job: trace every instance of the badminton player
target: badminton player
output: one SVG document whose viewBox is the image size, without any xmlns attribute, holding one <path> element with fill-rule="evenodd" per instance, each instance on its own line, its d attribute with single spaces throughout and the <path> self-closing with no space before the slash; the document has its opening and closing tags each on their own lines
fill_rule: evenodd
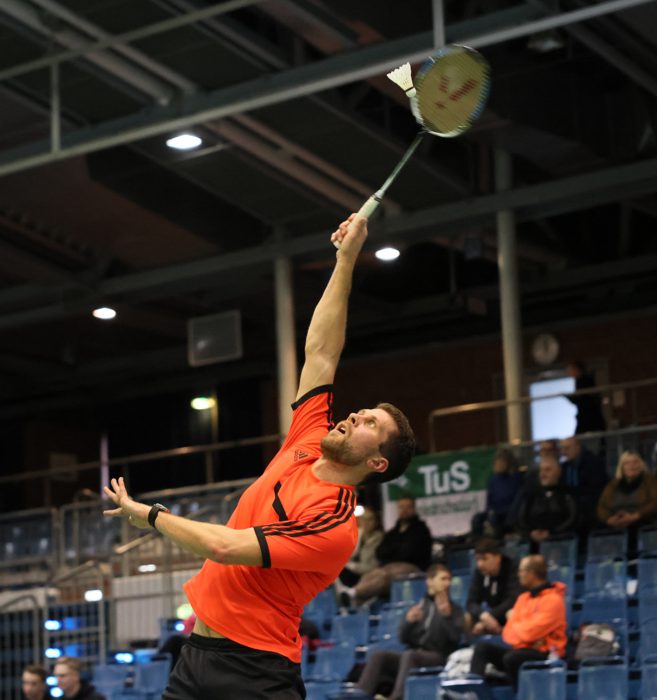
<svg viewBox="0 0 657 700">
<path fill-rule="evenodd" d="M 290 429 L 283 446 L 260 477 L 243 494 L 227 526 L 191 521 L 168 513 L 159 505 L 140 504 L 129 497 L 122 479 L 113 479 L 106 493 L 117 507 L 104 515 L 127 517 L 137 528 L 155 527 L 163 536 L 206 559 L 201 571 L 185 584 L 185 592 L 197 616 L 194 631 L 183 648 L 163 696 L 164 700 L 273 700 L 296 700 L 306 697 L 300 671 L 301 643 L 298 630 L 303 606 L 335 580 L 350 558 L 358 537 L 354 515 L 355 487 L 365 481 L 383 482 L 400 476 L 414 451 L 414 436 L 406 418 L 396 407 L 385 403 L 351 414 L 334 427 L 331 419 L 332 383 L 345 339 L 348 300 L 356 261 L 367 235 L 367 219 L 353 213 L 332 235 L 331 240 L 340 244 L 333 273 L 312 317 L 306 339 L 305 357 Z"/>
</svg>

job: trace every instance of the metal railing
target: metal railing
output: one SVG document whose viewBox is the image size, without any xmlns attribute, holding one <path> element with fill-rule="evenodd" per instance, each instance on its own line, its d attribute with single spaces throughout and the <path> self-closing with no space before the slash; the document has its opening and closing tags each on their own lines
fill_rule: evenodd
<svg viewBox="0 0 657 700">
<path fill-rule="evenodd" d="M 0 657 L 0 697 L 4 700 L 21 700 L 21 676 L 23 668 L 29 664 L 39 663 L 41 656 L 41 640 L 40 636 L 41 608 L 36 596 L 32 593 L 24 593 L 0 604 Z"/>
<path fill-rule="evenodd" d="M 504 399 L 471 403 L 435 409 L 430 412 L 428 418 L 428 429 L 430 452 L 435 452 L 439 449 L 436 433 L 436 419 L 488 411 L 494 412 L 515 405 L 529 406 L 534 402 L 566 397 L 562 392 L 538 397 L 525 396 L 514 399 Z M 629 422 L 636 426 L 641 420 L 636 393 L 638 389 L 650 387 L 657 387 L 657 377 L 641 380 L 611 384 L 569 392 L 568 396 L 606 395 L 627 391 L 631 392 L 630 408 L 632 415 Z M 652 418 L 657 414 L 657 401 L 653 408 Z M 495 442 L 506 442 L 500 435 Z"/>
</svg>

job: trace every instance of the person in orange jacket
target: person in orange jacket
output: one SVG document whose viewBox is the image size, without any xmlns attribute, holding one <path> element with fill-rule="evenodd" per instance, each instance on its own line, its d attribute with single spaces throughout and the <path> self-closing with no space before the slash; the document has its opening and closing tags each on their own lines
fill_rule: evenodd
<svg viewBox="0 0 657 700">
<path fill-rule="evenodd" d="M 567 639 L 566 630 L 565 584 L 560 582 L 550 583 L 547 577 L 547 563 L 542 555 L 530 555 L 521 559 L 518 571 L 519 583 L 527 590 L 518 597 L 514 606 L 507 614 L 507 621 L 502 632 L 503 645 L 483 641 L 476 644 L 471 664 L 471 671 L 483 676 L 488 663 L 507 673 L 516 690 L 520 666 L 527 661 L 540 661 L 555 656 L 564 658 Z"/>
</svg>

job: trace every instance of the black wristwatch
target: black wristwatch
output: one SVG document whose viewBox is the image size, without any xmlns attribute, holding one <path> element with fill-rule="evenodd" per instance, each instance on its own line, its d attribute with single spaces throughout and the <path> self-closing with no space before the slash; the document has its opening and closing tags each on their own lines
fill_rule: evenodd
<svg viewBox="0 0 657 700">
<path fill-rule="evenodd" d="M 155 503 L 151 508 L 148 515 L 148 522 L 151 527 L 157 529 L 155 526 L 155 522 L 160 512 L 164 512 L 168 513 L 171 511 L 163 505 L 159 503 Z"/>
</svg>

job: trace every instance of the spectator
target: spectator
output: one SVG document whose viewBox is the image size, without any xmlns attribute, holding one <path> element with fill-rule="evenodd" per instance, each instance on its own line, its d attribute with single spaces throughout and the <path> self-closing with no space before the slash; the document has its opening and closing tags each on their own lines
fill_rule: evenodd
<svg viewBox="0 0 657 700">
<path fill-rule="evenodd" d="M 543 458 L 539 467 L 539 483 L 528 494 L 519 511 L 518 517 L 517 528 L 523 536 L 528 537 L 536 545 L 551 535 L 572 530 L 576 525 L 577 510 L 575 500 L 568 490 L 560 483 L 561 467 L 555 458 Z"/>
<path fill-rule="evenodd" d="M 94 686 L 81 679 L 81 663 L 79 659 L 72 657 L 63 657 L 58 658 L 54 668 L 54 675 L 57 680 L 58 686 L 63 692 L 63 697 L 69 700 L 106 700 L 104 696 L 99 693 L 95 690 Z"/>
<path fill-rule="evenodd" d="M 371 598 L 388 595 L 392 579 L 396 576 L 424 571 L 430 563 L 432 544 L 431 534 L 425 522 L 420 519 L 415 508 L 415 501 L 410 495 L 398 499 L 398 519 L 394 527 L 384 535 L 383 539 L 376 551 L 376 557 L 382 565 L 363 575 L 356 585 L 354 590 L 356 602 L 360 605 Z"/>
<path fill-rule="evenodd" d="M 22 700 L 47 700 L 51 698 L 46 682 L 47 675 L 47 671 L 44 667 L 37 665 L 27 665 L 22 672 Z"/>
<path fill-rule="evenodd" d="M 541 458 L 548 457 L 552 457 L 558 461 L 560 457 L 559 445 L 559 441 L 555 439 L 547 439 L 539 442 L 538 451 L 539 463 Z"/>
<path fill-rule="evenodd" d="M 521 560 L 518 572 L 519 584 L 528 590 L 519 596 L 514 606 L 508 613 L 508 618 L 502 632 L 503 645 L 483 641 L 476 643 L 470 668 L 473 673 L 484 675 L 488 663 L 507 673 L 516 690 L 519 668 L 524 662 L 546 660 L 551 652 L 563 658 L 565 654 L 566 644 L 566 610 L 564 601 L 565 585 L 560 582 L 550 583 L 547 579 L 547 565 L 544 557 L 537 555 L 530 555 Z"/>
<path fill-rule="evenodd" d="M 182 632 L 170 635 L 163 643 L 158 650 L 158 653 L 167 653 L 171 655 L 171 667 L 173 668 L 176 664 L 180 655 L 181 649 L 188 639 L 193 630 L 194 625 L 196 621 L 196 614 L 194 613 L 185 618 Z"/>
<path fill-rule="evenodd" d="M 506 528 L 507 518 L 516 497 L 522 485 L 522 478 L 518 472 L 518 463 L 512 451 L 508 449 L 499 449 L 495 455 L 493 465 L 493 473 L 487 482 L 486 503 L 485 511 L 477 513 L 473 516 L 471 525 L 472 537 L 477 538 L 484 534 L 488 534 L 498 538 L 503 537 Z"/>
<path fill-rule="evenodd" d="M 594 432 L 602 432 L 606 430 L 606 422 L 603 415 L 601 398 L 599 394 L 592 393 L 577 396 L 567 395 L 566 398 L 577 407 L 575 434 Z M 572 361 L 567 366 L 567 374 L 575 379 L 575 391 L 596 387 L 593 372 L 589 372 L 581 361 Z"/>
<path fill-rule="evenodd" d="M 388 700 L 399 700 L 403 698 L 404 684 L 410 668 L 420 666 L 444 665 L 447 658 L 457 647 L 462 637 L 464 626 L 463 610 L 450 599 L 451 571 L 443 564 L 433 564 L 427 572 L 427 595 L 424 600 L 409 609 L 399 628 L 399 640 L 410 648 L 402 652 L 381 650 L 375 652 L 367 663 L 358 682 L 358 687 L 372 695 L 383 685 L 395 684 Z M 374 700 L 385 700 L 384 696 L 376 694 Z"/>
<path fill-rule="evenodd" d="M 340 581 L 347 586 L 354 586 L 362 575 L 378 567 L 379 563 L 376 557 L 376 551 L 383 539 L 384 535 L 378 514 L 372 507 L 365 506 L 364 511 L 358 519 L 358 543 L 350 560 L 339 576 Z"/>
<path fill-rule="evenodd" d="M 657 513 L 657 479 L 649 471 L 646 463 L 636 451 L 626 451 L 620 457 L 614 478 L 605 488 L 598 503 L 597 512 L 599 520 L 610 527 L 624 529 L 631 528 L 636 530 L 637 526 L 654 523 Z"/>
<path fill-rule="evenodd" d="M 586 532 L 596 523 L 595 507 L 607 482 L 604 465 L 599 458 L 583 446 L 575 436 L 561 440 L 560 445 L 563 457 L 561 481 L 562 485 L 570 489 L 575 498 L 579 521 L 579 529 Z"/>
<path fill-rule="evenodd" d="M 475 544 L 475 555 L 476 567 L 470 586 L 466 605 L 467 611 L 467 625 L 474 635 L 487 634 L 499 635 L 506 620 L 506 613 L 514 604 L 520 592 L 516 569 L 511 559 L 501 552 L 499 544 L 493 538 L 483 538 Z"/>
</svg>

